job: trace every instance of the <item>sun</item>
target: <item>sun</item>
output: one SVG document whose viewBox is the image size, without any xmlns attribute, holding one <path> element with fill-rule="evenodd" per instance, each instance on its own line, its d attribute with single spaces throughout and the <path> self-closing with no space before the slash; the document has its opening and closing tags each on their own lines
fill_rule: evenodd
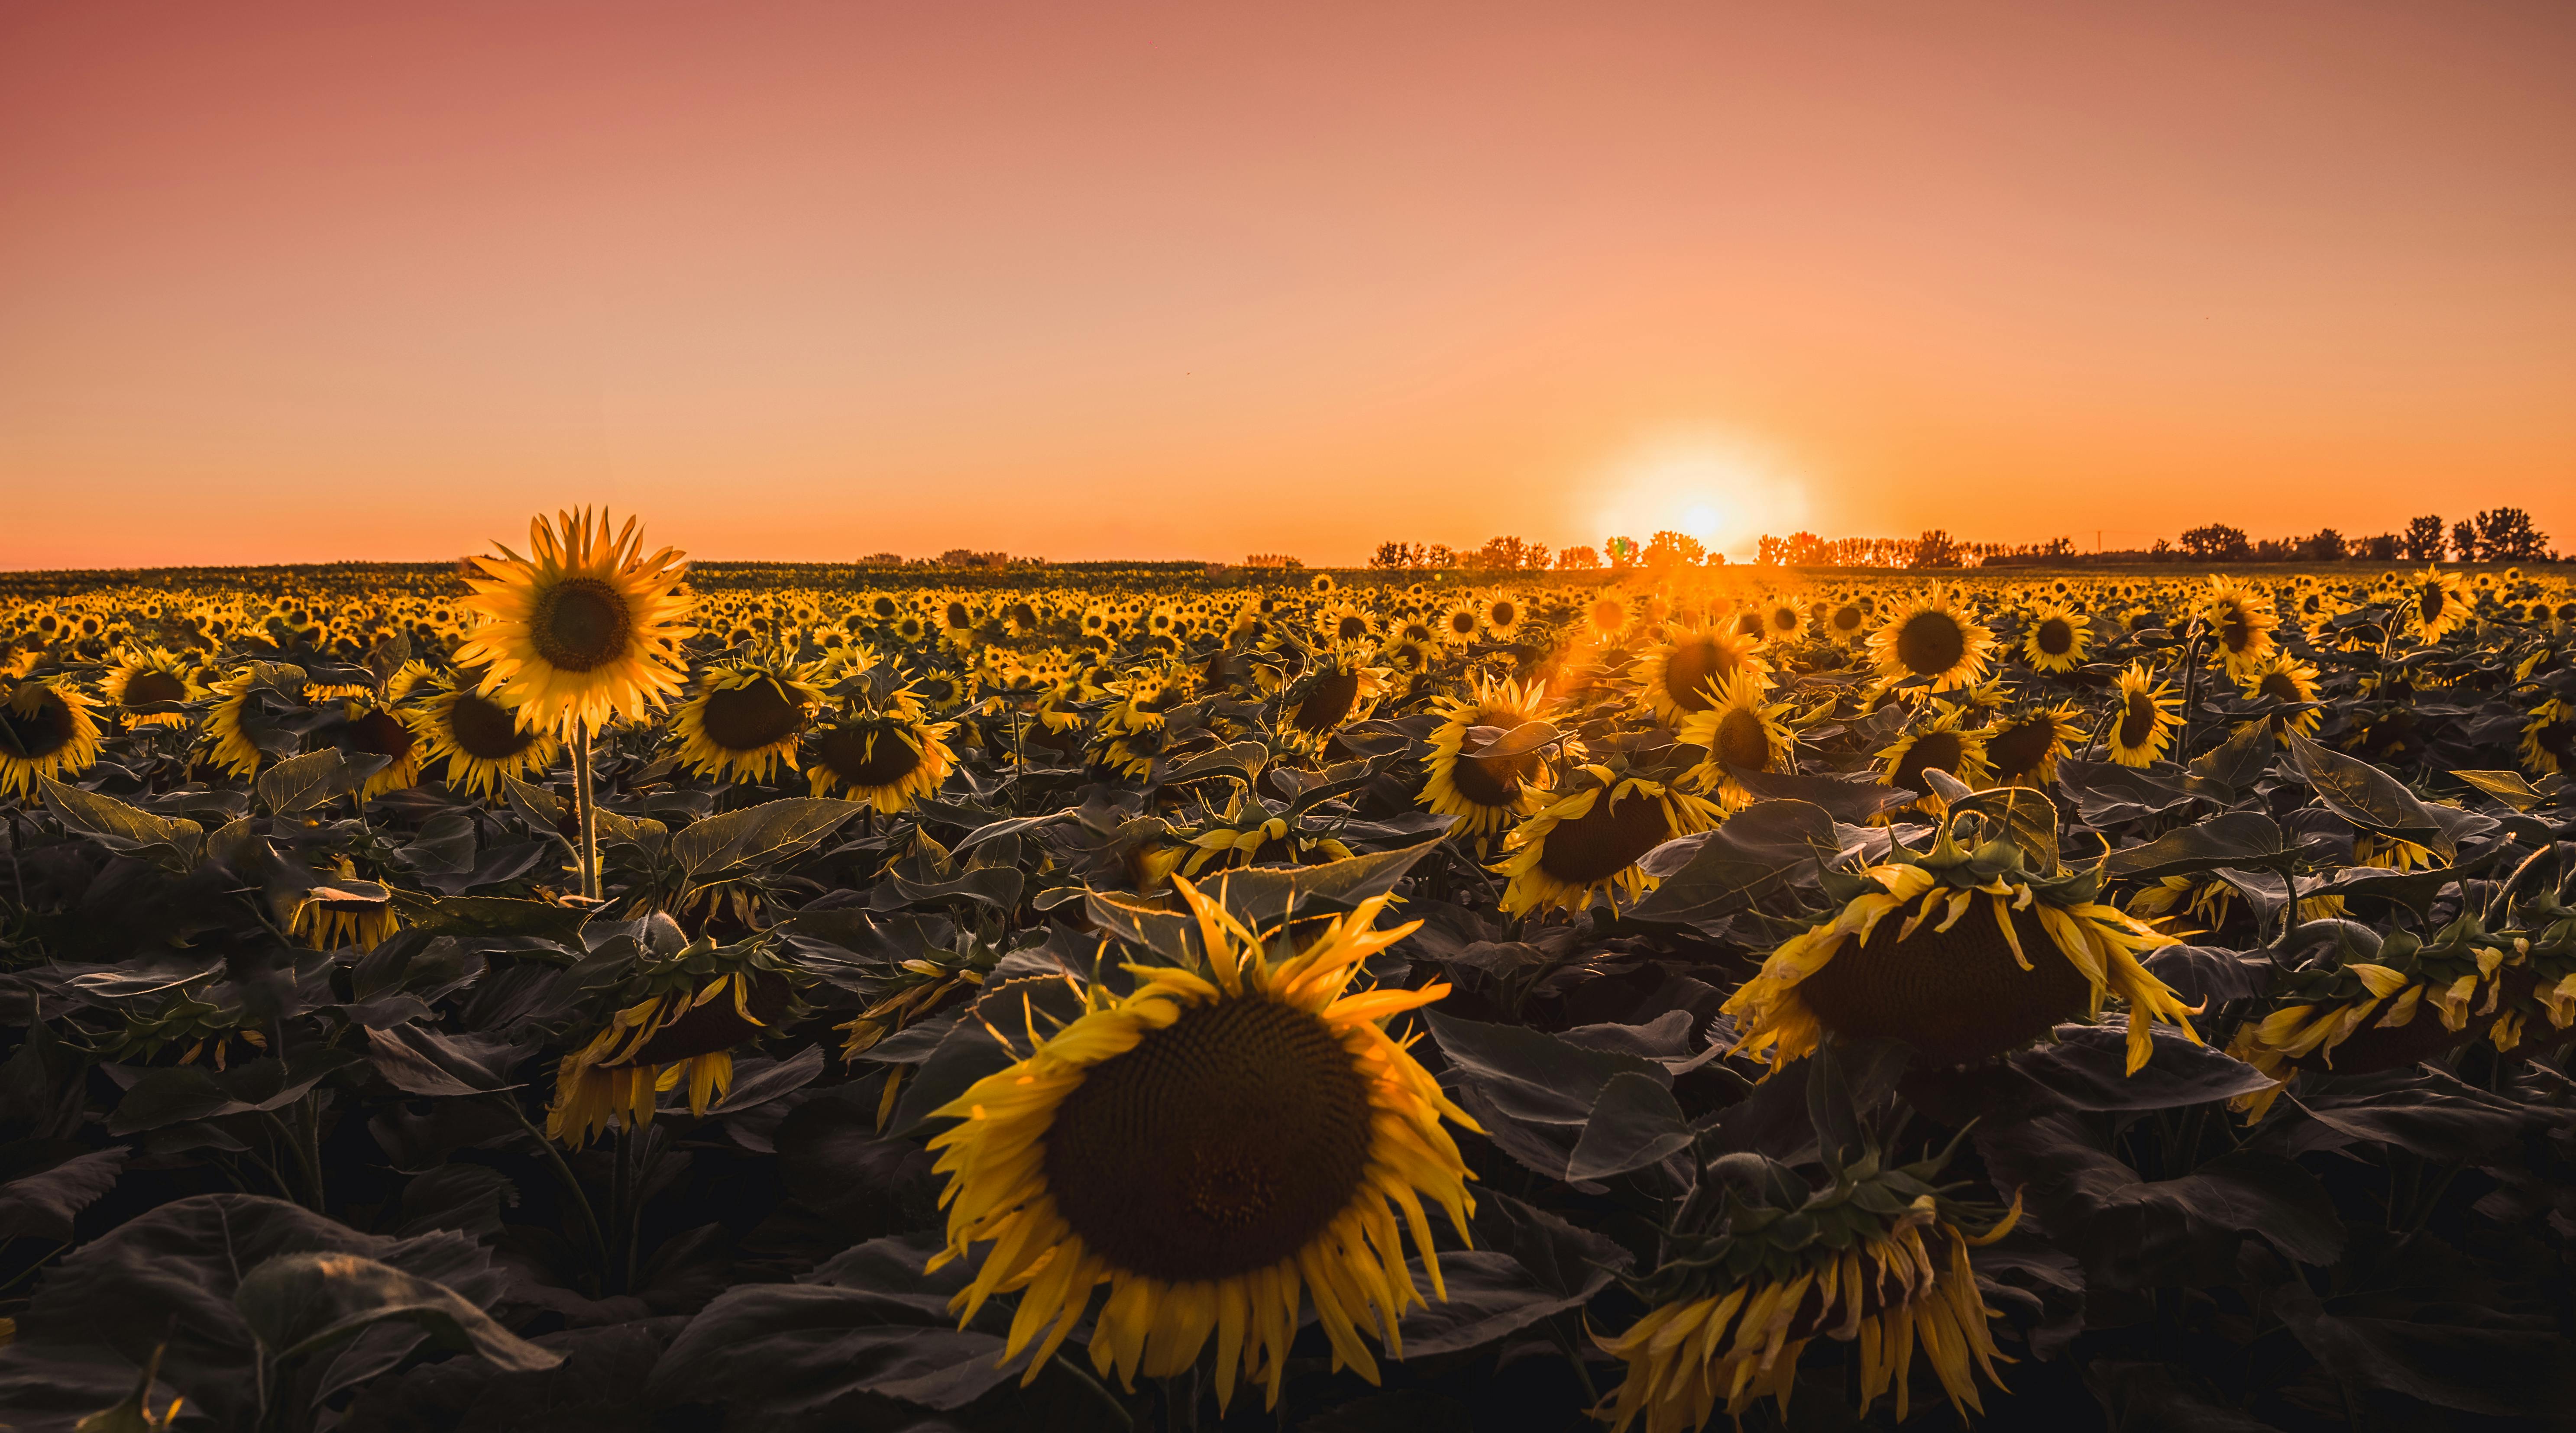
<svg viewBox="0 0 2576 1433">
<path fill-rule="evenodd" d="M 1589 521 L 1603 535 L 1626 535 L 1645 543 L 1654 532 L 1669 529 L 1697 539 L 1711 551 L 1749 558 L 1763 534 L 1787 535 L 1807 524 L 1808 506 L 1804 482 L 1786 456 L 1746 436 L 1720 430 L 1671 432 L 1642 440 L 1608 460 L 1585 490 L 1597 495 Z"/>
</svg>

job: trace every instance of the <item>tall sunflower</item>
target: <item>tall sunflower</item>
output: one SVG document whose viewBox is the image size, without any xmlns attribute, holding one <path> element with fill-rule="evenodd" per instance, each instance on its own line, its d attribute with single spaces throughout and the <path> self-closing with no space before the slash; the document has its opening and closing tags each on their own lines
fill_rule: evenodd
<svg viewBox="0 0 2576 1433">
<path fill-rule="evenodd" d="M 2194 1041 L 2187 1006 L 2137 961 L 2137 952 L 2179 943 L 2099 900 L 2100 868 L 2055 874 L 2032 871 L 2019 847 L 1997 840 L 1971 852 L 1955 836 L 1960 814 L 1945 820 L 1929 854 L 1893 846 L 1889 860 L 1854 876 L 1831 872 L 1826 894 L 1838 904 L 1818 915 L 1808 929 L 1782 943 L 1723 1008 L 1740 1022 L 1738 1050 L 1764 1057 L 1776 1068 L 1811 1053 L 1825 1037 L 1904 1039 L 1934 1065 L 1958 1065 L 1999 1056 L 2045 1035 L 2058 1021 L 2099 1014 L 2106 997 L 2119 996 L 2127 1006 L 2127 1067 L 2132 1074 L 2149 1059 L 2154 1022 L 2167 1019 Z"/>
<path fill-rule="evenodd" d="M 1440 697 L 1432 707 L 1443 719 L 1429 737 L 1431 753 L 1424 785 L 1415 801 L 1437 813 L 1458 818 L 1451 829 L 1461 835 L 1488 837 L 1512 820 L 1531 815 L 1541 805 L 1542 756 L 1535 750 L 1510 756 L 1478 757 L 1463 755 L 1475 727 L 1498 728 L 1506 732 L 1538 718 L 1545 699 L 1542 687 L 1523 688 L 1516 680 L 1480 680 L 1473 695 Z"/>
<path fill-rule="evenodd" d="M 1713 792 L 1730 813 L 1753 803 L 1754 798 L 1730 768 L 1767 772 L 1783 769 L 1795 745 L 1796 734 L 1780 720 L 1789 704 L 1765 702 L 1767 678 L 1759 674 L 1739 674 L 1720 679 L 1714 689 L 1715 705 L 1687 716 L 1679 728 L 1678 741 L 1706 748 L 1709 755 L 1692 773 L 1700 790 Z"/>
<path fill-rule="evenodd" d="M 784 662 L 748 662 L 715 666 L 702 674 L 699 694 L 677 706 L 670 725 L 680 761 L 693 772 L 721 781 L 769 780 L 782 760 L 790 771 L 799 770 L 795 753 L 798 738 L 825 694 L 811 682 L 809 670 Z"/>
<path fill-rule="evenodd" d="M 455 655 L 458 666 L 483 665 L 482 694 L 507 694 L 523 723 L 565 734 L 658 710 L 683 683 L 675 649 L 696 630 L 687 623 L 693 600 L 680 588 L 687 563 L 670 547 L 646 558 L 632 516 L 612 537 L 605 511 L 594 518 L 586 508 L 530 521 L 531 556 L 523 558 L 504 545 L 501 557 L 475 558 L 480 575 L 467 580 L 473 594 L 458 605 L 484 618 Z"/>
<path fill-rule="evenodd" d="M 2112 759 L 2120 765 L 2144 768 L 2162 757 L 2178 725 L 2179 699 L 2173 695 L 2170 682 L 2158 683 L 2142 663 L 2134 663 L 2120 674 L 2115 689 L 2118 705 L 2107 735 Z"/>
<path fill-rule="evenodd" d="M 522 727 L 505 699 L 480 694 L 477 679 L 442 671 L 422 686 L 430 694 L 404 716 L 425 747 L 420 756 L 422 765 L 445 759 L 444 783 L 456 791 L 490 798 L 502 776 L 520 777 L 552 766 L 562 746 L 551 733 Z"/>
<path fill-rule="evenodd" d="M 2030 612 L 2021 647 L 2022 658 L 2037 671 L 2054 674 L 2069 671 L 2083 664 L 2088 654 L 2090 633 L 2082 619 L 2062 606 L 2047 603 Z"/>
<path fill-rule="evenodd" d="M 1643 700 L 1660 723 L 1677 728 L 1692 714 L 1710 709 L 1717 701 L 1711 683 L 1740 676 L 1768 674 L 1771 665 L 1755 654 L 1759 639 L 1715 626 L 1706 628 L 1684 627 L 1640 655 L 1634 670 Z"/>
<path fill-rule="evenodd" d="M 1982 1412 L 1976 1376 L 1999 1388 L 1996 1347 L 1986 1325 L 1998 1313 L 1985 1306 L 1966 1250 L 2000 1239 L 2016 1224 L 2020 1209 L 1966 1204 L 1935 1183 L 1947 1154 L 1888 1168 L 1874 1150 L 1818 1188 L 1790 1167 L 1755 1155 L 1760 1174 L 1727 1184 L 1673 1237 L 1666 1265 L 1633 1285 L 1650 1310 L 1622 1335 L 1597 1341 L 1628 1368 L 1604 1417 L 1621 1433 L 1643 1415 L 1646 1433 L 1688 1433 L 1705 1427 L 1720 1401 L 1737 1421 L 1765 1396 L 1786 1410 L 1804 1350 L 1817 1337 L 1858 1344 L 1862 1410 L 1894 1388 L 1896 1422 L 1910 1416 L 1910 1364 L 1918 1342 L 1956 1413 Z"/>
<path fill-rule="evenodd" d="M 1422 1297 L 1404 1257 L 1407 1226 L 1439 1299 L 1446 1296 L 1422 1199 L 1429 1195 L 1467 1237 L 1470 1175 L 1442 1120 L 1476 1129 L 1382 1022 L 1445 996 L 1448 986 L 1348 991 L 1361 963 L 1420 925 L 1371 929 L 1388 897 L 1371 898 L 1300 946 L 1283 930 L 1254 933 L 1180 878 L 1173 883 L 1196 914 L 1206 954 L 1202 968 L 1132 966 L 1134 993 L 1116 998 L 1093 986 L 1085 1014 L 935 1113 L 957 1122 L 933 1138 L 949 1240 L 934 1268 L 989 1242 L 992 1250 L 956 1301 L 962 1324 L 997 1293 L 1019 1292 L 1003 1359 L 1035 1347 L 1025 1380 L 1034 1379 L 1090 1308 L 1095 1287 L 1109 1285 L 1090 1339 L 1090 1361 L 1101 1375 L 1168 1377 L 1194 1366 L 1213 1333 L 1220 1408 L 1240 1377 L 1261 1384 L 1275 1407 L 1304 1302 L 1311 1300 L 1339 1367 L 1377 1379 L 1363 1329 L 1399 1358 L 1398 1321 Z"/>
<path fill-rule="evenodd" d="M 1506 837 L 1504 860 L 1492 869 L 1508 878 L 1500 909 L 1513 915 L 1557 909 L 1583 911 L 1596 894 L 1609 891 L 1614 907 L 1623 895 L 1632 903 L 1657 883 L 1637 863 L 1648 851 L 1672 838 L 1712 828 L 1725 816 L 1717 806 L 1655 777 L 1625 773 L 1609 765 L 1589 764 L 1569 772 L 1565 783 L 1547 794 L 1547 804 Z"/>
<path fill-rule="evenodd" d="M 75 687 L 57 680 L 25 679 L 14 682 L 0 697 L 0 792 L 26 798 L 38 778 L 56 778 L 85 771 L 97 762 L 100 748 L 99 730 L 88 698 Z"/>
<path fill-rule="evenodd" d="M 1926 681 L 1934 691 L 1974 685 L 1983 680 L 1996 642 L 1991 631 L 1934 588 L 1896 606 L 1892 616 L 1868 638 L 1869 651 L 1881 675 L 1894 681 Z"/>
</svg>

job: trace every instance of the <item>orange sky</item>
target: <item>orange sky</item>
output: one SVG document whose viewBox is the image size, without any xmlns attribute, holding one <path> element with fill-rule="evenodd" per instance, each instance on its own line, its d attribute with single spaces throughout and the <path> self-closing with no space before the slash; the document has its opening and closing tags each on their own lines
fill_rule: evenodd
<svg viewBox="0 0 2576 1433">
<path fill-rule="evenodd" d="M 2267 535 L 2331 524 L 2350 534 L 2511 502 L 2576 549 L 2576 6 L 2558 3 L 1384 5 L 824 3 L 21 3 L 0 13 L 0 567 L 447 557 L 521 535 L 531 509 L 591 500 L 643 512 L 651 536 L 708 557 L 830 559 L 971 545 L 1067 559 L 1287 553 L 1351 563 L 1387 536 L 1467 545 L 1504 531 L 1559 545 L 1686 524 L 1740 553 L 1759 528 L 2137 543 L 2215 518 Z"/>
</svg>

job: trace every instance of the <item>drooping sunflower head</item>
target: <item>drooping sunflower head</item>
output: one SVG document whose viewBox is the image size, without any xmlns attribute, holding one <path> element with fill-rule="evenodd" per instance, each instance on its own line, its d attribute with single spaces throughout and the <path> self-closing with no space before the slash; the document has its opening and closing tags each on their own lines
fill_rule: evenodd
<svg viewBox="0 0 2576 1433">
<path fill-rule="evenodd" d="M 813 795 L 824 796 L 846 786 L 848 799 L 864 802 L 882 815 L 898 814 L 937 792 L 954 767 L 954 755 L 944 739 L 955 731 L 955 723 L 930 723 L 909 705 L 874 707 L 859 705 L 806 732 L 805 772 Z"/>
<path fill-rule="evenodd" d="M 2086 623 L 2074 613 L 2059 605 L 2045 604 L 2030 613 L 2021 645 L 2021 656 L 2034 668 L 2045 673 L 2062 673 L 2083 665 L 2088 653 L 2090 634 Z"/>
<path fill-rule="evenodd" d="M 2277 980 L 2266 1015 L 2241 1024 L 2228 1052 L 2282 1083 L 2234 1098 L 2230 1105 L 2257 1121 L 2303 1068 L 2362 1074 L 2414 1065 L 2483 1034 L 2510 1050 L 2522 1036 L 2524 1011 L 2501 1007 L 2517 955 L 2504 940 L 2490 936 L 2474 910 L 2455 919 L 2427 941 L 2401 929 L 2384 935 L 2377 949 L 2302 968 Z M 2525 967 L 2521 991 L 2539 994 Z"/>
<path fill-rule="evenodd" d="M 2142 662 L 2133 664 L 2119 675 L 2114 691 L 2117 704 L 2106 733 L 2112 759 L 2122 765 L 2143 768 L 2162 758 L 2177 726 L 2180 703 L 2169 682 L 2158 683 Z"/>
<path fill-rule="evenodd" d="M 679 746 L 679 759 L 693 771 L 720 781 L 769 780 L 780 762 L 797 771 L 796 742 L 824 697 L 807 670 L 784 662 L 754 662 L 711 667 L 701 678 L 699 695 L 680 704 L 672 719 L 672 736 Z"/>
<path fill-rule="evenodd" d="M 284 905 L 288 933 L 315 949 L 332 950 L 349 947 L 362 951 L 370 950 L 399 929 L 400 917 L 391 901 L 391 889 L 378 882 L 358 879 L 346 856 L 334 861 L 334 871 L 300 894 L 276 896 Z"/>
<path fill-rule="evenodd" d="M 1855 874 L 1827 873 L 1827 906 L 1806 930 L 1782 943 L 1724 1007 L 1739 1021 L 1739 1050 L 1768 1058 L 1774 1068 L 1812 1052 L 1826 1038 L 1890 1038 L 1906 1041 L 1931 1065 L 1959 1065 L 2000 1056 L 2041 1037 L 2062 1020 L 2097 1017 L 2106 998 L 2117 995 L 2127 1004 L 2128 1070 L 2142 1068 L 2151 1051 L 2154 1022 L 2167 1019 L 2193 1040 L 2188 1008 L 2137 960 L 2137 952 L 2178 942 L 2100 900 L 2100 869 L 2068 870 L 2059 864 L 2048 798 L 2032 789 L 2003 788 L 1962 802 L 1946 816 L 1930 852 L 1918 854 L 1896 844 L 1888 860 Z"/>
<path fill-rule="evenodd" d="M 1540 718 L 1545 692 L 1507 679 L 1480 681 L 1473 695 L 1444 697 L 1434 704 L 1444 719 L 1429 737 L 1432 753 L 1417 804 L 1457 818 L 1452 830 L 1470 836 L 1489 836 L 1511 821 L 1539 810 L 1547 752 L 1541 747 L 1497 755 L 1467 755 L 1468 748 L 1487 745 L 1474 737 L 1479 728 L 1506 734 Z"/>
<path fill-rule="evenodd" d="M 506 694 L 482 695 L 477 677 L 450 672 L 438 674 L 425 686 L 426 696 L 404 716 L 422 743 L 421 764 L 445 758 L 444 781 L 451 789 L 489 798 L 503 776 L 518 777 L 550 767 L 562 748 L 553 734 L 521 726 Z"/>
<path fill-rule="evenodd" d="M 1560 909 L 1580 913 L 1598 894 L 1608 893 L 1615 908 L 1623 897 L 1632 903 L 1659 883 L 1638 865 L 1642 856 L 1667 840 L 1709 829 L 1723 819 L 1723 811 L 1708 800 L 1678 789 L 1671 779 L 1629 771 L 1622 765 L 1590 764 L 1570 769 L 1558 787 L 1544 795 L 1545 805 L 1506 837 L 1504 861 L 1491 868 L 1509 878 L 1500 907 L 1514 915 Z"/>
<path fill-rule="evenodd" d="M 100 748 L 99 730 L 88 698 L 69 683 L 51 679 L 21 679 L 0 689 L 0 792 L 26 798 L 39 777 L 53 779 L 87 770 L 97 762 Z"/>
<path fill-rule="evenodd" d="M 2557 774 L 2576 777 L 2576 707 L 2552 697 L 2532 710 L 2522 730 L 2519 755 L 2526 769 L 2536 776 Z"/>
<path fill-rule="evenodd" d="M 1902 682 L 1924 682 L 1936 691 L 1983 681 L 1995 643 L 1992 632 L 1935 589 L 1896 606 L 1889 619 L 1868 638 L 1871 656 L 1882 676 Z"/>
<path fill-rule="evenodd" d="M 1306 671 L 1283 689 L 1278 700 L 1282 733 L 1293 732 L 1299 740 L 1315 746 L 1348 721 L 1364 719 L 1388 688 L 1389 669 L 1369 664 L 1364 656 L 1350 651 L 1313 653 Z"/>
<path fill-rule="evenodd" d="M 1640 686 L 1640 697 L 1660 723 L 1678 728 L 1692 713 L 1708 710 L 1715 703 L 1715 684 L 1741 676 L 1765 676 L 1771 664 L 1755 654 L 1760 639 L 1720 627 L 1681 627 L 1642 654 L 1633 669 Z"/>
<path fill-rule="evenodd" d="M 562 733 L 657 711 L 682 685 L 677 645 L 697 630 L 686 624 L 693 602 L 681 586 L 687 564 L 673 548 L 645 557 L 633 517 L 612 535 L 607 514 L 581 509 L 530 523 L 531 556 L 523 558 L 503 545 L 502 556 L 474 559 L 479 575 L 467 581 L 474 594 L 459 604 L 484 618 L 457 653 L 459 665 L 484 665 L 483 693 L 509 695 L 526 724 Z"/>
<path fill-rule="evenodd" d="M 1676 739 L 1705 749 L 1708 755 L 1691 773 L 1698 790 L 1714 792 L 1728 811 L 1738 810 L 1755 800 L 1736 775 L 1736 771 L 1771 772 L 1785 768 L 1797 736 L 1781 719 L 1788 704 L 1766 702 L 1767 677 L 1759 674 L 1735 674 L 1719 680 L 1711 694 L 1715 703 L 1684 718 Z"/>
<path fill-rule="evenodd" d="M 409 788 L 417 783 L 424 753 L 417 731 L 397 709 L 369 698 L 355 696 L 342 698 L 343 721 L 333 742 L 344 751 L 386 757 L 386 765 L 368 777 L 358 793 L 362 801 L 389 791 Z"/>
<path fill-rule="evenodd" d="M 703 938 L 676 951 L 646 954 L 618 996 L 619 1007 L 592 1040 L 562 1058 L 546 1125 L 547 1136 L 577 1149 L 609 1127 L 641 1128 L 654 1118 L 657 1093 L 686 1085 L 689 1112 L 700 1116 L 731 1087 L 734 1049 L 797 1015 L 796 987 L 805 978 L 763 938 L 728 947 Z"/>
<path fill-rule="evenodd" d="M 1889 1166 L 1870 1148 L 1849 1166 L 1826 1169 L 1822 1181 L 1758 1153 L 1733 1155 L 1711 1176 L 1724 1181 L 1716 1198 L 1700 1201 L 1668 1243 L 1665 1264 L 1646 1278 L 1627 1280 L 1649 1310 L 1621 1336 L 1598 1340 L 1628 1371 L 1602 1415 L 1621 1433 L 1643 1416 L 1645 1433 L 1696 1433 L 1720 1405 L 1737 1421 L 1765 1396 L 1786 1410 L 1807 1344 L 1820 1337 L 1858 1344 L 1862 1411 L 1893 1388 L 1898 1423 L 1910 1416 L 1909 1364 L 1918 1340 L 1946 1396 L 1961 1417 L 1982 1409 L 1976 1377 L 2000 1389 L 1989 1319 L 1967 1251 L 2005 1236 L 2020 1216 L 2018 1196 L 2010 1209 L 1956 1200 L 1939 1180 L 1947 1150 L 1908 1165 Z"/>
<path fill-rule="evenodd" d="M 1426 1195 L 1466 1236 L 1469 1174 L 1443 1121 L 1475 1129 L 1384 1023 L 1447 994 L 1447 988 L 1349 990 L 1361 962 L 1417 927 L 1373 928 L 1387 898 L 1374 897 L 1310 937 L 1252 929 L 1178 877 L 1173 883 L 1196 915 L 1202 957 L 1188 966 L 1131 966 L 1131 994 L 1090 987 L 1082 1015 L 934 1114 L 956 1122 L 933 1138 L 949 1241 L 935 1268 L 989 1241 L 992 1251 L 955 1303 L 964 1321 L 996 1294 L 1019 1293 L 1004 1360 L 1035 1346 L 1027 1377 L 1034 1379 L 1108 1284 L 1090 1341 L 1091 1364 L 1103 1375 L 1169 1377 L 1195 1365 L 1213 1333 L 1221 1407 L 1241 1377 L 1262 1384 L 1275 1407 L 1303 1301 L 1312 1300 L 1339 1366 L 1377 1377 L 1363 1329 L 1400 1357 L 1397 1321 L 1423 1297 L 1404 1255 L 1408 1229 L 1438 1298 L 1446 1296 L 1423 1206 Z"/>
</svg>

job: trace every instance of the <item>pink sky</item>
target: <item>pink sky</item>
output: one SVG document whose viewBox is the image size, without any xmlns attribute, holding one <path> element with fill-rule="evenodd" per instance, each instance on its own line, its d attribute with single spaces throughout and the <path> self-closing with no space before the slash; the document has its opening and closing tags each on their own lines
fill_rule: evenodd
<svg viewBox="0 0 2576 1433">
<path fill-rule="evenodd" d="M 1469 545 L 1504 531 L 1559 545 L 1675 525 L 1742 552 L 1759 529 L 2140 543 L 2212 519 L 2273 535 L 2331 524 L 2351 535 L 2512 502 L 2576 549 L 2576 13 L 2564 4 L 1169 5 L 942 4 L 84 4 L 0 11 L 0 567 L 448 557 L 522 534 L 531 510 L 594 501 L 644 513 L 652 536 L 706 557 L 824 559 L 969 546 L 1069 558 L 1290 554 L 1350 563 L 1388 536 Z"/>
</svg>

